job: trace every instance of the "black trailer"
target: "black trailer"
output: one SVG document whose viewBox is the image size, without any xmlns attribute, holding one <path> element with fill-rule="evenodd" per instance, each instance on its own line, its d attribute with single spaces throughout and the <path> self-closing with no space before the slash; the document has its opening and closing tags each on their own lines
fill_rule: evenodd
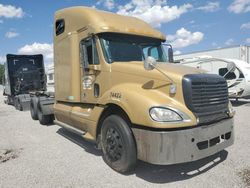
<svg viewBox="0 0 250 188">
<path fill-rule="evenodd" d="M 40 54 L 36 55 L 19 55 L 7 54 L 7 61 L 5 64 L 5 76 L 4 91 L 4 95 L 7 96 L 5 103 L 9 104 L 14 105 L 16 109 L 21 110 L 25 110 L 29 109 L 30 105 L 30 92 L 42 91 L 46 91 L 46 78 L 44 64 L 43 59 L 43 55 Z"/>
</svg>

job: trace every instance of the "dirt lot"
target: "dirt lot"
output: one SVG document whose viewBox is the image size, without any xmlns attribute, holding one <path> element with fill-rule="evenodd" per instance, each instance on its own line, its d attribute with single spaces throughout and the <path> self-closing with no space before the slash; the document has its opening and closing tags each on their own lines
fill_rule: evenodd
<svg viewBox="0 0 250 188">
<path fill-rule="evenodd" d="M 96 150 L 93 145 L 55 125 L 49 126 L 41 126 L 38 122 L 31 119 L 29 112 L 21 112 L 17 111 L 11 106 L 5 105 L 3 101 L 2 92 L 0 87 L 0 187 L 79 187 L 183 187 L 250 187 L 250 101 L 245 101 L 234 104 L 236 112 L 235 123 L 236 134 L 235 139 L 235 144 L 229 148 L 215 155 L 205 159 L 190 163 L 166 166 L 157 166 L 139 162 L 137 168 L 133 173 L 126 175 L 119 174 L 108 167 L 103 161 L 100 151 Z"/>
</svg>

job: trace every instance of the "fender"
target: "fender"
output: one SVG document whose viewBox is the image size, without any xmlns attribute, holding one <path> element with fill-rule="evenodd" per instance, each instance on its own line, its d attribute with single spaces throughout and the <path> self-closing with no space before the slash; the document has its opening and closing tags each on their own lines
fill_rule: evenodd
<svg viewBox="0 0 250 188">
<path fill-rule="evenodd" d="M 174 107 L 176 106 L 181 107 L 180 110 L 187 112 L 187 109 L 184 104 L 179 102 L 162 92 L 156 89 L 147 89 L 143 88 L 141 84 L 133 83 L 123 83 L 113 87 L 102 95 L 98 101 L 99 104 L 105 105 L 111 103 L 115 104 L 121 107 L 127 114 L 133 124 L 156 128 L 173 128 L 177 126 L 181 127 L 195 125 L 196 123 L 196 119 L 190 110 L 188 114 L 192 121 L 183 123 L 184 122 L 174 124 L 172 123 L 166 124 L 168 123 L 160 123 L 152 121 L 149 115 L 149 109 L 154 106 L 162 106 L 166 105 Z"/>
</svg>

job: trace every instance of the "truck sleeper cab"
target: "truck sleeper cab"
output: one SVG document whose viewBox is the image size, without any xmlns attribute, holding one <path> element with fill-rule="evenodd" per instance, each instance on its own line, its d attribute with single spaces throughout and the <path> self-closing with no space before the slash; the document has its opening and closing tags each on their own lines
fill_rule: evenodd
<svg viewBox="0 0 250 188">
<path fill-rule="evenodd" d="M 8 60 L 5 64 L 5 76 L 4 91 L 4 95 L 7 96 L 6 103 L 14 105 L 16 109 L 21 111 L 29 109 L 30 99 L 30 92 L 42 91 L 46 91 L 46 81 L 44 67 L 43 59 L 43 55 L 39 54 L 35 55 L 23 55 L 7 54 L 6 59 Z"/>
<path fill-rule="evenodd" d="M 103 152 L 105 162 L 112 168 L 119 172 L 127 172 L 134 168 L 138 159 L 154 164 L 174 164 L 197 160 L 216 153 L 233 144 L 234 139 L 233 122 L 234 113 L 228 99 L 228 94 L 226 82 L 221 76 L 206 74 L 201 70 L 167 62 L 171 57 L 171 53 L 167 55 L 162 44 L 165 40 L 165 36 L 142 21 L 136 18 L 119 15 L 85 7 L 74 7 L 58 11 L 55 15 L 54 47 L 55 73 L 55 105 L 41 105 L 37 96 L 38 102 L 33 106 L 38 106 L 40 110 L 40 116 L 39 121 L 45 124 L 53 120 L 52 114 L 55 118 L 55 123 L 81 135 L 86 139 L 97 143 Z M 45 122 L 43 118 L 50 117 Z"/>
</svg>

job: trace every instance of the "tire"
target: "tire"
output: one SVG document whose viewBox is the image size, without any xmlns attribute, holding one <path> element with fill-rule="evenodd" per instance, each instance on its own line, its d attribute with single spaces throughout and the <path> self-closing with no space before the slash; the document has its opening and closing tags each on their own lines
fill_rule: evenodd
<svg viewBox="0 0 250 188">
<path fill-rule="evenodd" d="M 16 110 L 17 110 L 17 101 L 15 97 L 14 99 L 14 103 L 13 104 Z"/>
<path fill-rule="evenodd" d="M 31 116 L 33 120 L 38 120 L 38 114 L 37 110 L 38 102 L 38 98 L 36 97 L 32 97 L 30 103 L 30 110 Z"/>
<path fill-rule="evenodd" d="M 135 166 L 136 166 L 137 158 L 136 146 L 132 132 L 128 125 L 128 124 L 124 119 L 117 115 L 112 115 L 107 117 L 104 121 L 102 125 L 101 132 L 101 142 L 103 154 L 103 158 L 107 165 L 108 165 L 117 172 L 124 173 L 134 170 Z"/>
<path fill-rule="evenodd" d="M 13 104 L 11 102 L 11 97 L 9 95 L 6 100 L 6 104 L 9 105 Z"/>
<path fill-rule="evenodd" d="M 20 101 L 19 97 L 16 97 L 15 100 L 14 105 L 17 110 L 22 111 L 23 111 L 23 108 Z"/>
<path fill-rule="evenodd" d="M 17 98 L 15 96 L 14 101 L 14 106 L 17 111 Z"/>
<path fill-rule="evenodd" d="M 40 104 L 38 103 L 37 107 L 37 111 L 38 119 L 40 123 L 40 124 L 44 125 L 48 125 L 53 123 L 53 115 L 43 115 L 43 113 L 42 113 Z"/>
</svg>

